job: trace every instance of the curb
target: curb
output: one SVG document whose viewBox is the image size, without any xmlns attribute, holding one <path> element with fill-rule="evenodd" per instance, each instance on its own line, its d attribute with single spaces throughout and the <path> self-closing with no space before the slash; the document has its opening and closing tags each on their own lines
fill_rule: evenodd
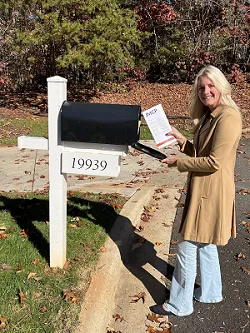
<svg viewBox="0 0 250 333">
<path fill-rule="evenodd" d="M 102 253 L 97 264 L 84 300 L 81 309 L 79 317 L 79 323 L 77 331 L 80 333 L 91 333 L 89 332 L 101 333 L 106 332 L 107 323 L 109 318 L 112 318 L 113 312 L 115 308 L 115 297 L 121 274 L 121 270 L 123 266 L 123 262 L 127 260 L 129 254 L 133 243 L 134 235 L 134 226 L 139 223 L 141 214 L 144 206 L 148 204 L 154 193 L 155 186 L 144 185 L 126 202 L 115 222 L 112 228 L 109 236 L 105 244 L 106 252 Z"/>
</svg>

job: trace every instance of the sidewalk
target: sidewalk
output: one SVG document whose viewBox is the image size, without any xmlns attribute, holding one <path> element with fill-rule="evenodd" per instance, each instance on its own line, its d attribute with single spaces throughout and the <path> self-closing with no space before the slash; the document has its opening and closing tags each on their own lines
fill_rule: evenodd
<svg viewBox="0 0 250 333">
<path fill-rule="evenodd" d="M 116 332 L 141 333 L 146 331 L 145 320 L 146 316 L 149 312 L 148 306 L 165 298 L 165 278 L 167 266 L 166 258 L 170 243 L 172 228 L 176 213 L 176 208 L 180 194 L 179 190 L 183 188 L 186 180 L 186 174 L 180 174 L 176 168 L 169 168 L 161 163 L 148 181 L 132 197 L 124 206 L 105 246 L 106 252 L 102 254 L 93 277 L 82 307 L 78 331 L 82 333 L 98 333 L 107 332 L 107 327 L 111 327 Z M 140 301 L 130 305 L 131 296 L 136 295 L 145 291 L 145 302 Z M 143 222 L 140 217 L 145 206 L 150 216 L 148 222 Z M 125 318 L 122 322 L 112 319 L 115 314 Z M 140 226 L 144 229 L 140 233 L 134 229 Z M 177 151 L 173 147 L 170 152 Z"/>
<path fill-rule="evenodd" d="M 124 196 L 130 198 L 141 188 L 156 171 L 161 164 L 159 161 L 145 154 L 139 152 L 131 148 L 126 157 L 122 157 L 121 167 L 121 171 L 118 177 L 114 178 L 110 177 L 99 177 L 68 174 L 67 179 L 68 190 L 78 190 L 88 192 L 119 193 Z M 9 148 L 0 148 L 0 191 L 19 191 L 30 192 L 47 190 L 49 185 L 48 172 L 48 151 L 24 149 L 21 150 L 15 147 Z M 155 143 L 151 140 L 149 141 L 143 141 L 144 144 L 156 148 Z M 166 154 L 178 150 L 174 147 L 165 149 Z"/>
</svg>

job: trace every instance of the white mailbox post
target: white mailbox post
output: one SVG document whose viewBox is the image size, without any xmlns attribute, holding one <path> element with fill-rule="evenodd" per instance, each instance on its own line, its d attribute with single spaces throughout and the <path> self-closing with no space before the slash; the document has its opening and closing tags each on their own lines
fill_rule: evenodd
<svg viewBox="0 0 250 333">
<path fill-rule="evenodd" d="M 50 267 L 57 267 L 62 268 L 66 261 L 66 255 L 67 241 L 66 237 L 67 231 L 67 173 L 93 175 L 98 176 L 118 176 L 120 171 L 121 157 L 126 154 L 128 147 L 103 144 L 87 144 L 76 142 L 61 142 L 61 126 L 59 113 L 63 102 L 67 100 L 67 79 L 58 76 L 47 78 L 48 90 L 48 139 L 40 137 L 34 137 L 22 136 L 18 138 L 18 146 L 20 149 L 25 148 L 49 150 L 49 180 L 50 184 L 49 195 L 49 211 L 50 233 Z"/>
</svg>

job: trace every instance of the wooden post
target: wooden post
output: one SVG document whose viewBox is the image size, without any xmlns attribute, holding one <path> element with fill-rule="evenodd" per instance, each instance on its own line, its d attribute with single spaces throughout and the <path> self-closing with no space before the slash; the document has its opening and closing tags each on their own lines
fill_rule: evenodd
<svg viewBox="0 0 250 333">
<path fill-rule="evenodd" d="M 49 200 L 50 232 L 50 267 L 57 267 L 62 268 L 66 261 L 66 253 L 67 245 L 66 247 L 67 217 L 67 174 L 63 174 L 60 172 L 61 168 L 61 156 L 63 147 L 60 145 L 61 141 L 60 136 L 61 130 L 59 113 L 63 102 L 67 99 L 67 79 L 56 76 L 47 79 L 48 87 L 48 123 L 49 145 L 49 179 L 50 183 Z"/>
<path fill-rule="evenodd" d="M 67 238 L 67 173 L 78 174 L 86 174 L 98 176 L 110 176 L 117 177 L 120 171 L 121 156 L 126 156 L 127 146 L 122 146 L 104 145 L 90 143 L 86 144 L 77 142 L 61 142 L 61 121 L 60 112 L 63 102 L 67 100 L 67 79 L 58 76 L 47 78 L 48 92 L 48 130 L 49 138 L 20 136 L 18 139 L 18 148 L 40 149 L 49 150 L 49 180 L 50 184 L 49 197 L 50 246 L 50 267 L 55 267 L 62 268 L 66 262 Z M 84 170 L 82 160 L 88 160 L 90 164 Z"/>
</svg>

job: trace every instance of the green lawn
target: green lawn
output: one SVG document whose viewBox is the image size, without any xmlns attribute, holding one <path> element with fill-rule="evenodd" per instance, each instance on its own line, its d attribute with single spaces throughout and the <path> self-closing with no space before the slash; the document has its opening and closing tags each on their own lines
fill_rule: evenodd
<svg viewBox="0 0 250 333">
<path fill-rule="evenodd" d="M 100 254 L 108 233 L 125 201 L 126 200 L 118 195 L 84 194 L 69 192 L 68 201 L 67 257 L 67 263 L 64 269 L 49 269 L 49 231 L 48 194 L 11 194 L 1 193 L 0 198 L 0 303 L 0 325 L 7 325 L 3 331 L 24 333 L 33 332 L 41 332 L 52 333 L 73 332 L 76 326 L 81 303 L 90 280 L 91 272 Z"/>
<path fill-rule="evenodd" d="M 0 146 L 17 146 L 17 137 L 19 136 L 26 135 L 33 136 L 48 137 L 48 122 L 47 118 L 38 117 L 36 118 L 9 119 L 1 120 L 0 123 L 1 130 L 0 139 Z"/>
</svg>

